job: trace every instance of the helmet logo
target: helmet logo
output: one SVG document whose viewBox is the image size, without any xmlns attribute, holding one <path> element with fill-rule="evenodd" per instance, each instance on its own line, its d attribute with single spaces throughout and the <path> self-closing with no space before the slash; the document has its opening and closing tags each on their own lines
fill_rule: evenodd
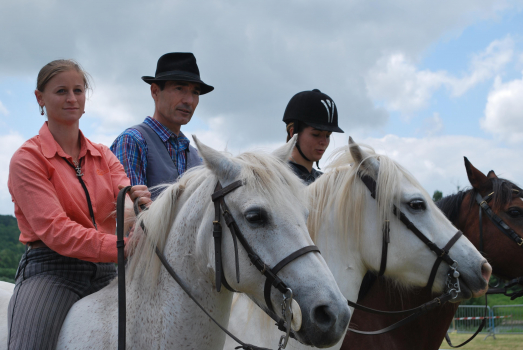
<svg viewBox="0 0 523 350">
<path fill-rule="evenodd" d="M 335 107 L 334 101 L 332 101 L 328 99 L 324 100 L 321 100 L 322 103 L 325 107 L 327 111 L 328 117 L 328 123 L 332 123 L 336 106 Z"/>
</svg>

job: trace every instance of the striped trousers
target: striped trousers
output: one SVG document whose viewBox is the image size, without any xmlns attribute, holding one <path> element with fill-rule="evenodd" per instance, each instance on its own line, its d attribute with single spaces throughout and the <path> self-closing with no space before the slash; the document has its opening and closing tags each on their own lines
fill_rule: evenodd
<svg viewBox="0 0 523 350">
<path fill-rule="evenodd" d="M 9 304 L 8 315 L 9 334 L 8 339 L 8 350 L 54 350 L 56 346 L 61 327 L 69 310 L 76 301 L 103 288 L 116 276 L 115 265 L 111 263 L 93 263 L 63 256 L 47 248 L 36 248 L 28 251 L 22 256 L 16 276 L 16 285 Z"/>
</svg>

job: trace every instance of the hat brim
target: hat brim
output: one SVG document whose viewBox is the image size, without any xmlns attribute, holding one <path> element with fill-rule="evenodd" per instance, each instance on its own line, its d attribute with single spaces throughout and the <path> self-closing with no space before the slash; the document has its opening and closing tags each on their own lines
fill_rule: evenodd
<svg viewBox="0 0 523 350">
<path fill-rule="evenodd" d="M 310 126 L 318 130 L 335 132 L 340 133 L 344 133 L 344 131 L 340 128 L 338 126 L 332 125 L 333 126 L 321 124 L 311 123 L 307 121 L 303 121 L 306 125 Z"/>
<path fill-rule="evenodd" d="M 197 78 L 187 76 L 183 75 L 174 74 L 170 75 L 164 76 L 157 78 L 149 76 L 142 76 L 142 80 L 148 84 L 151 84 L 155 82 L 162 81 L 182 81 L 198 83 L 200 84 L 200 95 L 206 94 L 214 90 L 214 87 L 204 83 L 203 81 Z"/>
</svg>

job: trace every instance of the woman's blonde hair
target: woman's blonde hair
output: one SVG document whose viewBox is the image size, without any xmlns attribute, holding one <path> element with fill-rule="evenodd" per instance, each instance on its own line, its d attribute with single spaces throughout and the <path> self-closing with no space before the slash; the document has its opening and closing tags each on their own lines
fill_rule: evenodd
<svg viewBox="0 0 523 350">
<path fill-rule="evenodd" d="M 89 90 L 91 85 L 91 77 L 75 60 L 71 59 L 58 59 L 50 62 L 40 69 L 37 79 L 37 91 L 43 92 L 48 82 L 54 77 L 58 74 L 66 71 L 73 70 L 77 71 L 82 77 L 84 82 L 84 86 L 86 90 Z"/>
</svg>

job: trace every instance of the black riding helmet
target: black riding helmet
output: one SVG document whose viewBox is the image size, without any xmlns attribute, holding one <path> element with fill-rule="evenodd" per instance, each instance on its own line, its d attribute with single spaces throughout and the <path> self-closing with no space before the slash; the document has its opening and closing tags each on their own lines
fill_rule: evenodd
<svg viewBox="0 0 523 350">
<path fill-rule="evenodd" d="M 310 91 L 305 91 L 298 93 L 292 97 L 287 106 L 282 120 L 287 124 L 291 122 L 299 121 L 319 130 L 343 133 L 344 131 L 338 127 L 338 114 L 336 106 L 333 100 L 327 95 L 317 89 Z"/>
<path fill-rule="evenodd" d="M 310 91 L 305 91 L 298 93 L 292 97 L 288 104 L 284 113 L 283 120 L 287 125 L 288 139 L 294 135 L 289 135 L 289 124 L 293 123 L 294 129 L 294 133 L 301 132 L 300 124 L 312 127 L 319 130 L 343 133 L 345 132 L 338 127 L 338 115 L 336 106 L 333 100 L 327 95 L 316 89 Z M 296 143 L 296 147 L 303 158 L 310 161 L 303 153 L 298 143 Z M 316 163 L 319 169 L 319 162 Z"/>
</svg>

